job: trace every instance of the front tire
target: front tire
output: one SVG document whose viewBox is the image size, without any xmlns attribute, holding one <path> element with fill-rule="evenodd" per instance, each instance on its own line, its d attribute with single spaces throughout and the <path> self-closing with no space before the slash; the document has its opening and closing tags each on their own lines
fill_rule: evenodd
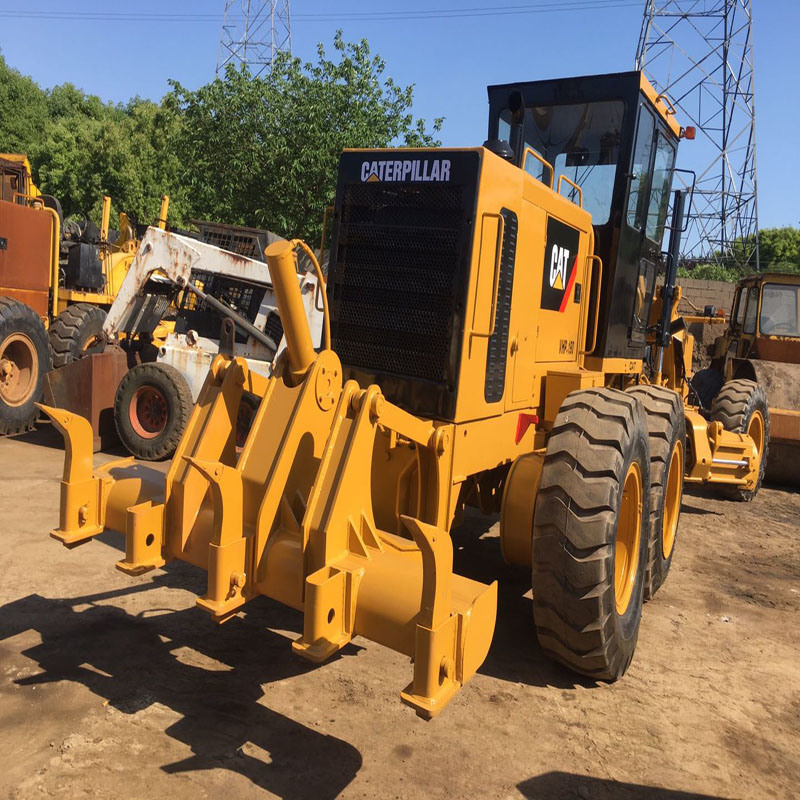
<svg viewBox="0 0 800 800">
<path fill-rule="evenodd" d="M 124 446 L 138 459 L 149 461 L 159 461 L 172 457 L 183 433 L 193 406 L 191 391 L 185 378 L 178 370 L 168 364 L 156 363 L 145 363 L 133 367 L 121 381 L 115 397 L 114 416 L 117 432 Z"/>
<path fill-rule="evenodd" d="M 599 388 L 576 391 L 567 396 L 558 414 L 547 447 L 535 509 L 532 552 L 533 607 L 538 640 L 546 653 L 575 671 L 600 680 L 614 681 L 623 675 L 633 658 L 641 617 L 647 553 L 647 536 L 650 513 L 650 463 L 646 417 L 638 399 L 615 389 Z"/>
<path fill-rule="evenodd" d="M 645 601 L 650 600 L 665 581 L 671 565 L 677 535 L 683 491 L 686 435 L 685 418 L 681 397 L 673 390 L 660 386 L 641 385 L 630 388 L 628 393 L 638 398 L 646 411 L 650 453 L 650 528 L 644 594 Z"/>
<path fill-rule="evenodd" d="M 38 413 L 35 403 L 41 400 L 44 374 L 52 369 L 47 332 L 39 316 L 27 305 L 11 298 L 0 297 L 0 435 L 19 434 L 31 429 L 36 421 Z"/>
<path fill-rule="evenodd" d="M 719 492 L 727 498 L 749 503 L 757 495 L 763 480 L 768 456 L 770 419 L 766 395 L 762 387 L 753 380 L 737 379 L 725 383 L 721 390 L 714 400 L 711 411 L 711 420 L 721 422 L 725 430 L 748 434 L 755 442 L 759 458 L 756 483 L 754 489 L 746 490 L 740 487 L 719 485 Z"/>
<path fill-rule="evenodd" d="M 103 352 L 105 345 L 103 327 L 106 317 L 106 312 L 97 306 L 84 303 L 78 303 L 68 307 L 57 316 L 50 327 L 49 336 L 52 355 L 53 366 L 57 368 L 73 362 L 85 356 Z"/>
</svg>

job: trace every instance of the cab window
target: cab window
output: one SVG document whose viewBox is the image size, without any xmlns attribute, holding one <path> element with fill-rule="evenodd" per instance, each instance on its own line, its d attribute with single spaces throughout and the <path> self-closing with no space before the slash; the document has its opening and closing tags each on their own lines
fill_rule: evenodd
<svg viewBox="0 0 800 800">
<path fill-rule="evenodd" d="M 625 107 L 623 102 L 617 100 L 547 106 L 528 106 L 525 111 L 523 140 L 525 148 L 533 149 L 554 167 L 553 183 L 556 188 L 559 176 L 564 175 L 581 188 L 583 207 L 591 214 L 593 223 L 598 226 L 606 224 L 610 218 L 613 193 L 619 159 L 621 137 Z M 539 161 L 529 154 L 523 160 L 523 168 L 538 179 L 548 182 L 550 177 Z M 511 112 L 505 109 L 500 116 L 498 132 L 501 139 L 510 137 Z M 564 194 L 575 202 L 574 190 L 565 189 Z"/>
<path fill-rule="evenodd" d="M 758 297 L 759 291 L 757 287 L 751 287 L 748 292 L 747 297 L 747 306 L 744 318 L 743 331 L 746 334 L 750 334 L 755 333 L 756 327 L 756 322 L 758 314 Z"/>
<path fill-rule="evenodd" d="M 732 311 L 732 318 L 734 321 L 734 327 L 737 329 L 741 328 L 744 316 L 746 305 L 746 293 L 741 289 L 736 292 L 734 303 L 734 307 Z"/>
<path fill-rule="evenodd" d="M 11 203 L 14 199 L 14 193 L 19 192 L 18 177 L 15 173 L 3 172 L 2 175 L 2 186 L 1 195 L 2 199 Z"/>
<path fill-rule="evenodd" d="M 674 147 L 661 130 L 658 135 L 654 163 L 652 183 L 647 214 L 646 233 L 647 238 L 660 244 L 662 240 L 669 200 L 672 176 L 676 152 Z"/>
<path fill-rule="evenodd" d="M 764 335 L 787 336 L 795 337 L 800 336 L 800 317 L 798 309 L 800 297 L 800 287 L 791 285 L 773 284 L 765 284 L 763 288 L 760 319 L 760 332 Z"/>
<path fill-rule="evenodd" d="M 633 228 L 640 231 L 645 227 L 650 178 L 651 159 L 654 140 L 655 122 L 651 113 L 642 105 L 640 109 L 639 122 L 637 131 L 631 172 L 627 214 L 627 222 Z"/>
</svg>

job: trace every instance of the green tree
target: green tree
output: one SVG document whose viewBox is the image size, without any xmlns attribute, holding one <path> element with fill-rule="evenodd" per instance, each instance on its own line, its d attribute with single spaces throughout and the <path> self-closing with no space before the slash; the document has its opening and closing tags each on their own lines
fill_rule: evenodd
<svg viewBox="0 0 800 800">
<path fill-rule="evenodd" d="M 174 110 L 136 97 L 124 106 L 105 105 L 96 97 L 86 96 L 70 85 L 55 88 L 50 96 L 50 116 L 36 160 L 41 189 L 59 198 L 66 214 L 83 212 L 95 220 L 99 219 L 103 194 L 111 195 L 115 210 L 123 210 L 141 223 L 149 223 L 158 215 L 161 194 L 166 193 L 171 195 L 170 217 L 172 221 L 182 221 L 188 210 L 176 180 L 178 165 L 172 142 L 173 133 L 179 125 Z"/>
<path fill-rule="evenodd" d="M 792 227 L 762 229 L 759 233 L 759 242 L 760 260 L 762 269 L 771 271 L 792 272 L 800 272 L 800 229 Z"/>
<path fill-rule="evenodd" d="M 761 271 L 769 271 L 800 274 L 800 229 L 791 227 L 765 228 L 759 231 L 759 261 Z M 677 277 L 734 282 L 756 271 L 755 261 L 744 267 L 734 266 L 747 258 L 753 251 L 753 236 L 745 239 L 737 239 L 732 243 L 728 260 L 733 265 L 725 266 L 718 264 L 702 264 L 679 268 Z"/>
<path fill-rule="evenodd" d="M 328 58 L 320 44 L 316 63 L 306 63 L 285 53 L 279 54 L 270 72 L 258 78 L 229 66 L 224 76 L 192 92 L 176 82 L 164 103 L 181 115 L 182 129 L 174 140 L 183 170 L 180 177 L 189 195 L 189 203 L 198 216 L 265 228 L 319 242 L 323 209 L 334 197 L 339 152 L 348 147 L 382 147 L 397 143 L 409 146 L 431 146 L 437 144 L 434 134 L 440 130 L 442 119 L 435 120 L 429 132 L 424 120 L 412 116 L 413 86 L 402 88 L 385 75 L 385 61 L 371 54 L 367 42 L 345 43 L 339 31 L 334 38 L 335 59 Z"/>
<path fill-rule="evenodd" d="M 716 264 L 701 264 L 690 269 L 683 267 L 679 267 L 677 273 L 677 278 L 689 278 L 699 280 L 734 282 L 738 280 L 741 276 L 737 270 Z"/>
<path fill-rule="evenodd" d="M 47 95 L 32 79 L 9 67 L 0 54 L 0 152 L 21 153 L 33 156 L 48 118 Z"/>
</svg>

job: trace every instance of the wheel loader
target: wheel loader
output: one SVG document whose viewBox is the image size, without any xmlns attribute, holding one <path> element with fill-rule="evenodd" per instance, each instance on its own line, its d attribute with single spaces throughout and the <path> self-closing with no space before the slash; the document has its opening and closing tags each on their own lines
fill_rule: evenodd
<svg viewBox="0 0 800 800">
<path fill-rule="evenodd" d="M 504 560 L 532 570 L 533 626 L 543 651 L 571 669 L 602 682 L 622 677 L 633 658 L 645 598 L 654 595 L 666 576 L 674 552 L 684 479 L 756 492 L 762 457 L 752 437 L 705 418 L 691 396 L 687 374 L 692 342 L 675 314 L 679 294 L 672 279 L 656 294 L 656 273 L 665 263 L 674 277 L 675 235 L 667 259 L 660 254 L 676 149 L 682 132 L 670 105 L 638 72 L 490 86 L 488 141 L 474 148 L 347 150 L 340 159 L 321 342 L 311 338 L 294 268 L 300 241 L 272 243 L 265 251 L 288 347 L 265 379 L 236 357 L 216 357 L 166 475 L 125 459 L 93 469 L 88 422 L 58 408 L 45 409 L 67 440 L 59 522 L 51 536 L 72 548 L 109 529 L 125 535 L 125 555 L 115 566 L 135 576 L 179 558 L 208 571 L 207 590 L 196 602 L 218 622 L 228 621 L 252 598 L 263 594 L 303 612 L 303 630 L 291 647 L 310 662 L 324 662 L 359 635 L 411 657 L 411 677 L 400 698 L 424 718 L 436 716 L 481 666 L 491 645 L 497 608 L 497 585 L 454 573 L 451 531 L 468 505 L 498 516 Z M 244 391 L 261 399 L 242 452 L 235 452 L 236 410 Z M 768 415 L 752 383 L 736 381 L 759 414 Z M 680 230 L 680 214 L 673 212 L 672 232 Z"/>
<path fill-rule="evenodd" d="M 32 427 L 38 413 L 34 403 L 42 397 L 44 376 L 53 367 L 60 367 L 103 348 L 102 329 L 106 309 L 111 305 L 136 250 L 137 242 L 133 227 L 125 214 L 120 214 L 119 235 L 113 243 L 109 241 L 110 197 L 104 197 L 100 230 L 87 220 L 83 224 L 64 222 L 60 204 L 57 199 L 41 193 L 34 183 L 27 156 L 0 153 L 0 434 L 20 433 Z M 159 224 L 164 225 L 169 198 L 163 197 Z"/>
<path fill-rule="evenodd" d="M 745 379 L 757 382 L 764 389 L 770 409 L 769 454 L 766 460 L 766 477 L 772 481 L 800 485 L 800 469 L 798 465 L 800 450 L 800 312 L 800 276 L 780 273 L 765 273 L 748 276 L 737 283 L 728 326 L 723 335 L 716 338 L 711 366 L 693 376 L 692 382 L 705 406 L 719 412 L 724 398 L 720 390 L 731 379 Z"/>
</svg>

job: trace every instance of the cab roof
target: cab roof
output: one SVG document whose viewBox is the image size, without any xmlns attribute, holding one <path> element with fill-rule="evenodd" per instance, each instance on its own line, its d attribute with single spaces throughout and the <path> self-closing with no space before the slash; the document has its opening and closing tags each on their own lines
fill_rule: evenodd
<svg viewBox="0 0 800 800">
<path fill-rule="evenodd" d="M 594 100 L 628 99 L 633 91 L 642 93 L 648 100 L 651 107 L 664 122 L 676 138 L 680 138 L 681 127 L 676 118 L 674 107 L 665 94 L 659 94 L 641 70 L 634 71 L 542 80 L 527 82 L 490 85 L 487 89 L 491 103 L 493 97 L 517 90 L 521 92 L 526 104 L 531 105 L 550 103 L 555 104 L 575 102 L 590 102 Z"/>
</svg>

